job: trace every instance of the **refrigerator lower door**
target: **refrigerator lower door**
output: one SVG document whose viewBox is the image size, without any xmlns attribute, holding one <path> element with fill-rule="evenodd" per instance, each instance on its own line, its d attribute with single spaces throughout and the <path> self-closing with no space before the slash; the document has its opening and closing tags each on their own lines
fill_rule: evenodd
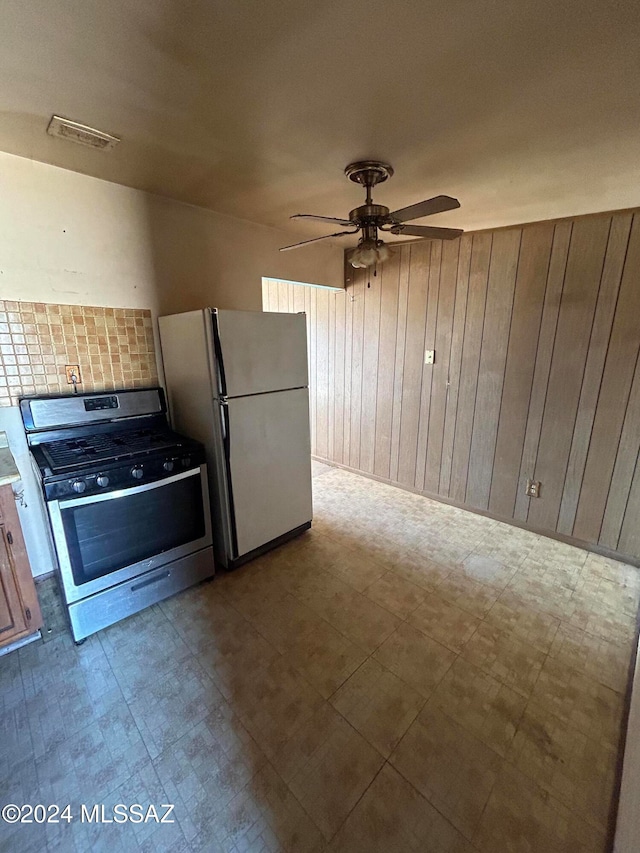
<svg viewBox="0 0 640 853">
<path fill-rule="evenodd" d="M 227 400 L 228 437 L 227 441 L 228 467 L 238 553 L 240 557 L 310 521 L 312 514 L 308 389 L 303 388 Z"/>
</svg>

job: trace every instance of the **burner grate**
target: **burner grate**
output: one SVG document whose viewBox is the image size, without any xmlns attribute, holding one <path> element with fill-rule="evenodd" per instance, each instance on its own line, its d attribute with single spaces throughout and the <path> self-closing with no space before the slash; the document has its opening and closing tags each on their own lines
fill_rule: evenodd
<svg viewBox="0 0 640 853">
<path fill-rule="evenodd" d="M 53 471 L 57 472 L 92 463 L 100 463 L 116 459 L 159 450 L 167 450 L 179 446 L 180 442 L 174 434 L 161 431 L 145 430 L 124 431 L 70 439 L 62 439 L 42 444 L 41 447 Z"/>
</svg>

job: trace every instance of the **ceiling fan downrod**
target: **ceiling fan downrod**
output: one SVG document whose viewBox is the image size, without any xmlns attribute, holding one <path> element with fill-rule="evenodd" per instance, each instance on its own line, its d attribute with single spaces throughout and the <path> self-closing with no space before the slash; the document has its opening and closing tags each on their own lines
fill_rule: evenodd
<svg viewBox="0 0 640 853">
<path fill-rule="evenodd" d="M 345 176 L 352 181 L 358 183 L 365 188 L 366 194 L 365 205 L 372 205 L 372 199 L 371 192 L 374 186 L 385 181 L 394 175 L 394 171 L 391 165 L 378 161 L 370 161 L 357 161 L 350 164 L 344 170 Z"/>
<path fill-rule="evenodd" d="M 372 188 L 385 181 L 393 175 L 393 168 L 388 164 L 376 161 L 359 161 L 349 164 L 345 169 L 345 175 L 352 181 L 364 187 L 366 196 L 364 204 L 350 211 L 349 219 L 364 229 L 369 225 L 377 225 L 389 216 L 389 208 L 383 205 L 374 204 L 372 198 Z"/>
</svg>

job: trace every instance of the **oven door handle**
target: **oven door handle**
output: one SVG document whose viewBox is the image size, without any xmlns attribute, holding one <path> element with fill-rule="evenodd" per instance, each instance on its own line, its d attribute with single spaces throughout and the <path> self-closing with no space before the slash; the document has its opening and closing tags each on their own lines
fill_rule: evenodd
<svg viewBox="0 0 640 853">
<path fill-rule="evenodd" d="M 178 474 L 138 486 L 121 489 L 105 493 L 59 501 L 59 508 L 63 509 L 100 502 L 133 495 L 171 484 L 190 477 L 201 475 L 201 466 Z"/>
<path fill-rule="evenodd" d="M 157 574 L 150 578 L 145 579 L 132 585 L 130 588 L 130 592 L 135 592 L 145 587 L 170 577 L 172 572 L 170 570 L 166 570 L 162 572 Z"/>
</svg>

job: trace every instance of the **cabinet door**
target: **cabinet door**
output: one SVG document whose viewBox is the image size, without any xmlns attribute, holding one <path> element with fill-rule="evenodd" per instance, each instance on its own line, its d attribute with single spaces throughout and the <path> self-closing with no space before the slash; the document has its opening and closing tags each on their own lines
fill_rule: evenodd
<svg viewBox="0 0 640 853">
<path fill-rule="evenodd" d="M 26 631 L 28 627 L 18 589 L 6 531 L 4 524 L 0 524 L 0 644 L 4 644 L 12 638 Z"/>
<path fill-rule="evenodd" d="M 11 485 L 0 486 L 0 647 L 36 632 L 42 626 L 42 619 L 35 586 L 29 562 Z"/>
</svg>

